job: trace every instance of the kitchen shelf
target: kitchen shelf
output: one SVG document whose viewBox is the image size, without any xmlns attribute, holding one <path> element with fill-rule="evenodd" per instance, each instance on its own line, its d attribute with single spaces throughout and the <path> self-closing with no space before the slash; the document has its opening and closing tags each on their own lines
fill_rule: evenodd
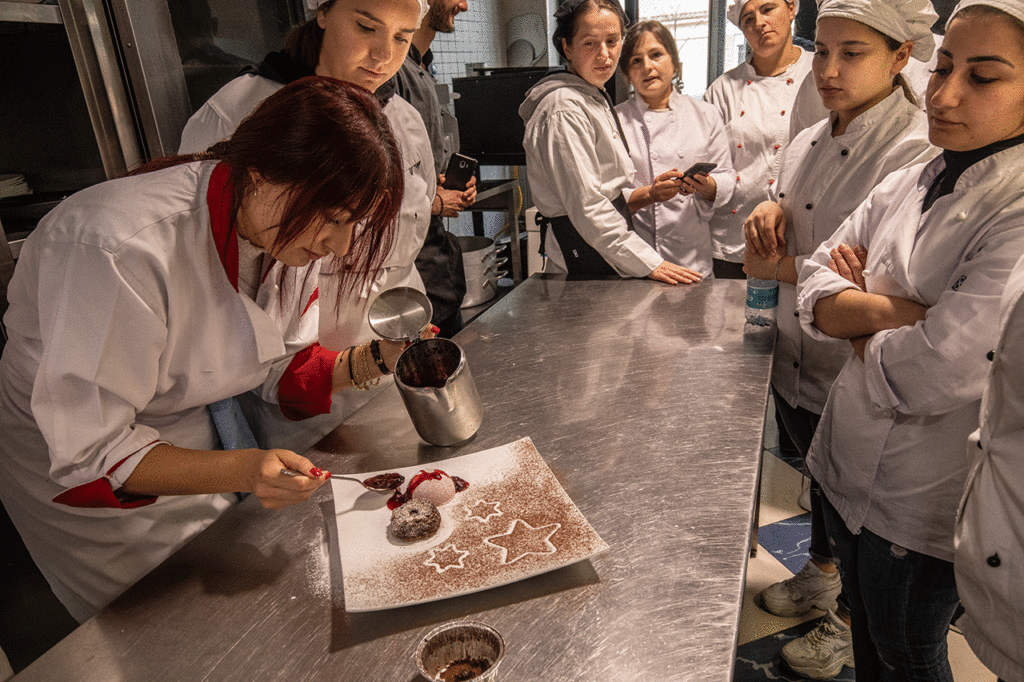
<svg viewBox="0 0 1024 682">
<path fill-rule="evenodd" d="M 22 23 L 64 24 L 58 5 L 45 5 L 15 2 L 0 2 L 0 21 Z"/>
</svg>

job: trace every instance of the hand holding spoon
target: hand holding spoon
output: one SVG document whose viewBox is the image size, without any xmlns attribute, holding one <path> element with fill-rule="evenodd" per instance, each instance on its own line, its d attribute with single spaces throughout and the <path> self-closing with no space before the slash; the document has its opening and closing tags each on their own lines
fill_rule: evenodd
<svg viewBox="0 0 1024 682">
<path fill-rule="evenodd" d="M 390 494 L 404 482 L 404 476 L 397 473 L 386 473 L 362 480 L 348 476 L 335 476 L 334 478 L 356 482 L 363 486 L 367 489 L 382 494 Z M 301 472 L 286 468 L 282 468 L 281 473 L 285 475 L 295 477 L 308 475 Z M 327 478 L 332 478 L 331 472 L 324 472 L 318 469 L 314 469 L 310 473 L 318 473 L 326 474 Z"/>
</svg>

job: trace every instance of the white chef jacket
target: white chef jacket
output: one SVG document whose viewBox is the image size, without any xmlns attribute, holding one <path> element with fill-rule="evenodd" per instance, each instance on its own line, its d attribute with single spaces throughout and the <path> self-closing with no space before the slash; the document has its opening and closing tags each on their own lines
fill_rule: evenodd
<svg viewBox="0 0 1024 682">
<path fill-rule="evenodd" d="M 342 319 L 328 318 L 322 326 L 324 346 L 341 349 L 375 338 L 366 321 L 366 310 L 369 303 L 380 291 L 400 286 L 409 286 L 425 292 L 423 283 L 414 265 L 416 257 L 423 244 L 429 224 L 432 199 L 435 193 L 437 178 L 433 171 L 433 158 L 423 119 L 410 104 L 396 95 L 389 99 L 383 110 L 391 126 L 403 160 L 405 188 L 393 248 L 384 265 L 385 271 L 373 286 L 341 304 Z M 279 82 L 254 74 L 244 74 L 228 83 L 215 94 L 190 118 L 183 131 L 179 153 L 202 152 L 218 141 L 230 137 L 240 122 L 264 100 L 283 86 Z M 329 281 L 321 281 L 321 294 L 327 301 Z M 320 311 L 325 314 L 334 310 L 333 306 L 324 306 Z"/>
<path fill-rule="evenodd" d="M 733 167 L 736 172 L 736 185 L 731 201 L 717 208 L 710 222 L 714 258 L 732 262 L 742 262 L 745 249 L 743 223 L 757 204 L 769 199 L 769 192 L 778 177 L 783 149 L 790 141 L 790 121 L 800 86 L 805 78 L 811 78 L 812 53 L 801 50 L 800 58 L 782 74 L 768 77 L 757 76 L 749 59 L 716 79 L 705 92 L 704 100 L 714 105 L 722 112 L 731 146 Z M 824 119 L 828 113 L 818 98 L 806 98 L 800 105 L 809 110 L 799 112 L 800 119 L 808 124 Z"/>
<path fill-rule="evenodd" d="M 786 149 L 773 197 L 784 209 L 787 221 L 786 236 L 788 253 L 795 256 L 797 273 L 808 255 L 829 238 L 886 175 L 900 168 L 934 158 L 941 151 L 928 143 L 927 115 L 907 100 L 900 87 L 886 98 L 854 119 L 841 136 L 832 137 L 832 120 L 827 119 L 798 134 Z M 830 388 L 851 351 L 850 343 L 833 339 L 817 340 L 805 335 L 796 316 L 796 286 L 781 281 L 777 316 L 778 328 L 771 383 L 787 403 L 821 415 Z"/>
<path fill-rule="evenodd" d="M 1024 454 L 1024 261 L 1023 257 L 1015 267 L 1004 290 L 1000 312 L 1000 328 L 980 409 L 980 428 L 970 436 L 967 458 L 972 462 L 958 516 L 955 539 L 955 564 L 958 593 L 966 612 L 957 623 L 971 647 L 985 665 L 1006 682 L 1024 679 L 1024 601 L 1021 590 L 1024 585 L 1024 469 L 1021 465 Z"/>
<path fill-rule="evenodd" d="M 395 94 L 382 109 L 392 128 L 405 167 L 404 190 L 393 247 L 377 280 L 363 290 L 351 293 L 337 306 L 337 278 L 331 275 L 321 276 L 319 286 L 325 305 L 320 307 L 320 342 L 324 347 L 340 350 L 378 337 L 369 327 L 367 316 L 369 304 L 384 290 L 404 286 L 426 292 L 414 262 L 426 237 L 437 180 L 429 138 L 421 115 L 407 102 Z M 280 82 L 254 74 L 244 74 L 231 81 L 209 99 L 190 119 L 183 130 L 179 153 L 201 152 L 232 134 L 240 122 L 268 97 L 284 86 Z M 252 428 L 262 446 L 304 450 L 389 385 L 394 379 L 384 376 L 377 387 L 367 391 L 348 390 L 335 395 L 330 414 L 299 422 L 286 419 L 273 407 L 247 396 L 241 398 Z"/>
<path fill-rule="evenodd" d="M 524 147 L 531 195 L 541 215 L 550 218 L 568 216 L 575 230 L 623 277 L 646 277 L 665 260 L 636 233 L 628 229 L 627 223 L 612 204 L 632 183 L 634 167 L 620 137 L 609 105 L 599 89 L 578 76 L 568 73 L 559 73 L 542 79 L 529 90 L 519 112 L 525 123 Z M 544 245 L 547 256 L 545 272 L 566 272 L 565 262 L 553 234 L 549 231 Z"/>
<path fill-rule="evenodd" d="M 235 494 L 168 496 L 124 503 L 113 496 L 151 447 L 163 441 L 186 448 L 215 449 L 220 445 L 206 405 L 255 388 L 268 400 L 283 399 L 286 380 L 294 387 L 292 410 L 305 411 L 304 401 L 319 391 L 330 402 L 330 367 L 337 353 L 321 352 L 321 382 L 293 381 L 296 359 L 316 350 L 316 277 L 275 262 L 252 301 L 233 287 L 228 242 L 237 248 L 237 241 L 214 233 L 208 194 L 215 162 L 197 162 L 95 185 L 70 197 L 48 214 L 25 242 L 8 292 L 10 307 L 4 319 L 10 336 L 0 364 L 0 497 L 35 560 L 59 598 L 76 618 L 83 621 L 172 553 L 236 501 Z"/>
<path fill-rule="evenodd" d="M 673 91 L 669 96 L 668 109 L 653 112 L 643 99 L 635 94 L 630 99 L 616 107 L 629 147 L 629 153 L 636 171 L 631 188 L 625 190 L 627 199 L 634 189 L 650 185 L 658 175 L 674 168 L 684 171 L 696 162 L 712 162 L 719 166 L 710 174 L 716 181 L 716 196 L 713 204 L 695 194 L 684 196 L 678 194 L 666 201 L 653 203 L 632 213 L 634 230 L 667 261 L 698 271 L 706 277 L 712 276 L 711 239 L 708 223 L 715 207 L 724 205 L 730 200 L 735 182 L 729 143 L 720 112 L 712 105 Z"/>
<path fill-rule="evenodd" d="M 1019 145 L 991 155 L 963 171 L 951 195 L 941 196 L 923 217 L 920 212 L 928 187 L 945 165 L 943 157 L 891 173 L 828 241 L 824 242 L 801 267 L 796 306 L 805 332 L 816 339 L 825 336 L 813 326 L 815 301 L 854 286 L 827 268 L 830 250 L 840 243 L 863 244 L 869 251 L 865 276 L 868 292 L 905 297 L 930 307 L 924 322 L 878 333 L 867 343 L 864 362 L 852 353 L 834 384 L 809 452 L 808 467 L 852 533 L 863 527 L 903 547 L 952 562 L 954 519 L 968 469 L 963 444 L 977 425 L 981 397 L 989 366 L 985 354 L 994 347 L 998 332 L 1000 297 L 1012 267 L 1024 251 L 1024 196 L 1019 187 L 1024 168 L 1024 146 Z"/>
</svg>

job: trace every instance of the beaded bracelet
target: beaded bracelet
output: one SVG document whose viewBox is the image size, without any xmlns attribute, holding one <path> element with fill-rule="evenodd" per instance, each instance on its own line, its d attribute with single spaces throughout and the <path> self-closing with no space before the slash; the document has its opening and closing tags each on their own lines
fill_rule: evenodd
<svg viewBox="0 0 1024 682">
<path fill-rule="evenodd" d="M 375 364 L 384 375 L 388 375 L 392 373 L 392 371 L 388 369 L 381 354 L 378 340 L 376 338 L 370 342 L 370 351 Z"/>
</svg>

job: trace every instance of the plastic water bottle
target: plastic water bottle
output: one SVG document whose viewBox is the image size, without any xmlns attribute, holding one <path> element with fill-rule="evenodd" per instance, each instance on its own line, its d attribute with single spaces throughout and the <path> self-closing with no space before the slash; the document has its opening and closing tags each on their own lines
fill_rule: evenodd
<svg viewBox="0 0 1024 682">
<path fill-rule="evenodd" d="M 764 280 L 748 276 L 746 298 L 745 315 L 746 323 L 754 327 L 768 329 L 775 325 L 778 302 L 778 282 L 774 280 Z"/>
</svg>

